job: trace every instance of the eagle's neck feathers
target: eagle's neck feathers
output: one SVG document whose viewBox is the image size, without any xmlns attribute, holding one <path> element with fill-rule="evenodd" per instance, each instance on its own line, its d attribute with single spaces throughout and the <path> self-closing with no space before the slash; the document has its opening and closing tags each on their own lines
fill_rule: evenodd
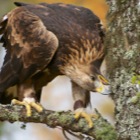
<svg viewBox="0 0 140 140">
<path fill-rule="evenodd" d="M 97 60 L 102 58 L 104 54 L 104 50 L 103 50 L 104 48 L 101 43 L 100 44 L 98 38 L 93 39 L 95 40 L 90 40 L 82 38 L 81 39 L 81 46 L 78 46 L 74 40 L 71 45 L 70 47 L 69 45 L 69 51 L 68 53 L 64 55 L 60 58 L 63 63 L 63 67 L 60 66 L 60 71 L 65 74 L 67 75 L 67 74 L 71 72 L 76 71 L 76 69 L 80 69 L 85 71 L 85 69 L 89 69 L 90 64 Z"/>
</svg>

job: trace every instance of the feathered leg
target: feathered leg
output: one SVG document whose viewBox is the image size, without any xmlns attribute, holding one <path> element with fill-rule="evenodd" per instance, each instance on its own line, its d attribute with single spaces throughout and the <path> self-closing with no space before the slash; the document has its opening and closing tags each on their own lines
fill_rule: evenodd
<svg viewBox="0 0 140 140">
<path fill-rule="evenodd" d="M 42 112 L 43 108 L 40 104 L 36 102 L 36 94 L 32 80 L 30 79 L 23 83 L 18 85 L 17 90 L 18 95 L 19 99 L 19 100 L 14 99 L 12 100 L 12 104 L 22 105 L 26 107 L 26 111 L 28 112 L 26 114 L 29 118 L 31 115 L 31 107 L 35 108 L 38 112 Z"/>
<path fill-rule="evenodd" d="M 92 116 L 96 117 L 96 115 L 91 115 L 85 112 L 85 108 L 90 104 L 90 92 L 86 90 L 85 90 L 76 84 L 77 83 L 72 82 L 72 87 L 73 97 L 75 102 L 74 102 L 75 118 L 78 119 L 81 117 L 84 117 L 88 123 L 90 128 L 93 127 L 92 117 L 94 117 Z"/>
</svg>

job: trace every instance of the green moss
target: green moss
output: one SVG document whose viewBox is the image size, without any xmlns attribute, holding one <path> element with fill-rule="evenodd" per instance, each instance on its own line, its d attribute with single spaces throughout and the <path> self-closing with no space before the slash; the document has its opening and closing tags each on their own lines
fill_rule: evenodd
<svg viewBox="0 0 140 140">
<path fill-rule="evenodd" d="M 132 84 L 135 84 L 137 80 L 137 77 L 134 75 L 131 80 Z"/>
<path fill-rule="evenodd" d="M 60 120 L 62 124 L 66 124 L 68 121 L 68 116 L 66 115 L 61 115 L 61 116 Z"/>
<path fill-rule="evenodd" d="M 140 93 L 139 91 L 136 95 L 140 100 Z"/>
<path fill-rule="evenodd" d="M 133 75 L 131 80 L 132 84 L 139 84 L 140 86 L 140 75 L 134 75 L 136 74 Z"/>
<path fill-rule="evenodd" d="M 117 140 L 117 134 L 114 128 L 112 128 L 114 127 L 109 124 L 105 122 L 102 122 L 99 127 L 100 128 L 96 129 L 96 139 L 99 140 Z"/>
<path fill-rule="evenodd" d="M 120 0 L 120 2 L 121 4 L 126 2 L 126 0 Z"/>
<path fill-rule="evenodd" d="M 14 120 L 19 121 L 20 116 L 19 111 L 19 110 L 24 107 L 21 106 L 14 106 L 14 110 L 16 111 L 8 113 L 7 115 L 11 117 L 9 118 L 12 118 Z"/>
<path fill-rule="evenodd" d="M 130 102 L 135 104 L 136 103 L 138 102 L 138 97 L 137 96 L 133 96 L 130 101 Z"/>
<path fill-rule="evenodd" d="M 140 92 L 137 92 L 139 93 L 135 93 L 137 94 L 131 98 L 130 101 L 130 102 L 135 104 L 136 103 L 140 100 Z"/>
<path fill-rule="evenodd" d="M 97 122 L 96 120 L 94 124 L 96 127 L 95 131 L 96 139 L 97 140 L 117 140 L 117 133 L 115 129 L 112 125 L 108 123 L 102 118 L 100 118 L 100 120 L 99 118 Z"/>
</svg>

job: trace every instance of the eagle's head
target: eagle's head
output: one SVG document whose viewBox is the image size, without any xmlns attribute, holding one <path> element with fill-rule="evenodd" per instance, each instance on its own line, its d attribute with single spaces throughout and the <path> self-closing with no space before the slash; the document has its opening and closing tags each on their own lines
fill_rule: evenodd
<svg viewBox="0 0 140 140">
<path fill-rule="evenodd" d="M 74 82 L 84 89 L 90 91 L 97 92 L 103 94 L 109 94 L 110 92 L 110 90 L 109 81 L 103 76 L 98 68 L 92 64 L 86 64 L 84 65 L 72 65 L 67 67 L 67 71 L 65 71 L 65 75 L 66 75 Z"/>
<path fill-rule="evenodd" d="M 102 75 L 100 71 L 96 66 L 92 65 L 88 66 L 85 66 L 85 70 L 81 70 L 80 68 L 81 72 L 77 72 L 77 75 L 78 78 L 73 80 L 78 84 L 82 86 L 82 88 L 83 88 L 89 91 L 97 92 L 103 94 L 109 94 L 110 92 L 110 88 L 109 81 Z M 80 75 L 83 75 L 81 77 L 79 80 Z M 79 75 L 78 73 L 82 73 Z"/>
</svg>

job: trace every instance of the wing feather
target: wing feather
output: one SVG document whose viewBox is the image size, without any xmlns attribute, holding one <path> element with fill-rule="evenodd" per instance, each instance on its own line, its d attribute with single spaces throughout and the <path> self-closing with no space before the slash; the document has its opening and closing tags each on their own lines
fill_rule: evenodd
<svg viewBox="0 0 140 140">
<path fill-rule="evenodd" d="M 1 42 L 3 42 L 3 47 L 5 47 L 7 51 L 3 65 L 1 69 L 0 76 L 0 91 L 4 91 L 8 87 L 18 83 L 18 82 L 22 82 L 31 76 L 35 73 L 42 70 L 48 65 L 56 51 L 58 46 L 58 40 L 56 36 L 46 28 L 39 17 L 30 12 L 26 9 L 23 7 L 19 7 L 7 14 L 8 18 L 0 23 L 1 28 L 0 29 L 0 34 L 2 34 Z"/>
</svg>

